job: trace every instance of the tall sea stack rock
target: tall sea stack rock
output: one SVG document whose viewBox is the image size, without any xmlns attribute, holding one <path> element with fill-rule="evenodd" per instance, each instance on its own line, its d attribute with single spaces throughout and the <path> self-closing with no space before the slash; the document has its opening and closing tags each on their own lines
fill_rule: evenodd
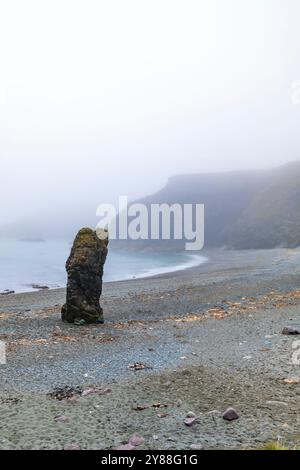
<svg viewBox="0 0 300 470">
<path fill-rule="evenodd" d="M 74 241 L 71 253 L 66 264 L 66 268 L 68 275 L 66 304 L 62 308 L 62 320 L 71 323 L 81 324 L 90 323 L 104 323 L 103 311 L 100 305 L 100 297 L 102 293 L 102 284 L 103 270 L 108 251 L 108 233 L 105 231 L 96 232 L 89 228 L 83 228 L 78 233 Z"/>
</svg>

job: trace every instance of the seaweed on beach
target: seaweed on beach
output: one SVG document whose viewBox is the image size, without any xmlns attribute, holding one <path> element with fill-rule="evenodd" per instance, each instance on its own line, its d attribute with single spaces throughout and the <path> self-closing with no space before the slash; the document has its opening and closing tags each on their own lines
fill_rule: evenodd
<svg viewBox="0 0 300 470">
<path fill-rule="evenodd" d="M 73 399 L 75 397 L 85 397 L 93 395 L 100 395 L 98 396 L 109 394 L 113 391 L 108 388 L 103 389 L 98 387 L 92 387 L 85 389 L 81 387 L 77 386 L 78 387 L 63 386 L 65 387 L 57 387 L 51 392 L 46 395 L 51 398 L 60 401 Z"/>
<path fill-rule="evenodd" d="M 75 387 L 65 386 L 63 387 L 58 387 L 56 388 L 51 392 L 46 395 L 50 397 L 51 398 L 59 401 L 63 401 L 63 400 L 72 398 L 77 395 L 77 396 L 81 396 L 83 389 L 80 387 Z"/>
<path fill-rule="evenodd" d="M 17 397 L 0 397 L 0 404 L 13 404 L 11 405 L 17 404 L 22 401 L 22 399 Z"/>
</svg>

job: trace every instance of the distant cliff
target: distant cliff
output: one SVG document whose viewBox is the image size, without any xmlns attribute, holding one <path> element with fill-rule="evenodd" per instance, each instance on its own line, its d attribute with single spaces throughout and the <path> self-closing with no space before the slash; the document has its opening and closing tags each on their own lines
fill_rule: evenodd
<svg viewBox="0 0 300 470">
<path fill-rule="evenodd" d="M 161 191 L 137 201 L 148 206 L 153 203 L 196 203 L 205 205 L 205 247 L 224 247 L 236 249 L 251 249 L 300 246 L 300 162 L 295 162 L 274 169 L 254 171 L 246 171 L 219 173 L 186 175 L 172 177 Z M 153 250 L 156 249 L 182 249 L 184 244 L 180 241 L 167 242 L 162 240 L 154 241 L 145 240 L 136 242 L 122 241 L 113 243 L 120 248 Z"/>
<path fill-rule="evenodd" d="M 286 165 L 271 172 L 268 179 L 261 189 L 261 190 L 254 194 L 250 202 L 244 209 L 229 232 L 228 239 L 226 243 L 235 248 L 254 248 L 295 247 L 300 246 L 300 161 Z"/>
<path fill-rule="evenodd" d="M 252 249 L 300 246 L 300 160 L 277 168 L 265 170 L 185 175 L 171 177 L 165 187 L 158 192 L 137 201 L 149 207 L 152 203 L 159 204 L 166 203 L 170 204 L 177 203 L 183 204 L 192 203 L 205 204 L 205 247 L 223 247 L 237 249 Z M 79 226 L 95 226 L 99 219 L 93 215 L 95 206 L 92 202 L 90 206 L 74 207 L 71 211 L 60 208 L 50 214 L 47 213 L 0 228 L 0 236 L 33 239 L 39 238 L 43 239 L 64 237 L 72 240 Z M 148 240 L 129 241 L 112 241 L 110 246 L 130 250 L 183 250 L 185 242 L 180 241 Z"/>
</svg>

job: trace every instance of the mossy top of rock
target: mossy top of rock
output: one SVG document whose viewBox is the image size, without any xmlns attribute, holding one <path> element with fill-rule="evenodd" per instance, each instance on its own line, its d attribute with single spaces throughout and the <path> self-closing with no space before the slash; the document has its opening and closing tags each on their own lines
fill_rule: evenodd
<svg viewBox="0 0 300 470">
<path fill-rule="evenodd" d="M 97 239 L 95 231 L 90 228 L 85 227 L 80 230 L 79 231 L 74 241 L 74 247 L 79 248 L 82 246 L 91 246 L 97 247 Z"/>
<path fill-rule="evenodd" d="M 85 227 L 80 230 L 77 235 L 74 241 L 70 256 L 68 260 L 66 265 L 67 269 L 77 266 L 87 266 L 92 267 L 94 264 L 94 268 L 97 269 L 97 266 L 103 262 L 103 257 L 106 257 L 107 254 L 108 238 L 104 240 L 99 239 L 96 233 L 93 229 Z M 99 256 L 95 258 L 95 254 L 96 252 Z M 96 265 L 95 267 L 95 262 L 97 259 Z"/>
</svg>

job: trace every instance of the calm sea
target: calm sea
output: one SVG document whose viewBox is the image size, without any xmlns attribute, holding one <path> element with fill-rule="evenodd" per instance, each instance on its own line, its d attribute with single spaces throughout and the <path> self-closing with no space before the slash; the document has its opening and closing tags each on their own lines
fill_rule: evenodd
<svg viewBox="0 0 300 470">
<path fill-rule="evenodd" d="M 51 288 L 64 287 L 66 282 L 65 262 L 70 252 L 71 246 L 69 242 L 61 240 L 52 240 L 40 242 L 20 241 L 9 239 L 0 239 L 0 292 L 9 289 L 18 292 L 33 291 L 32 284 L 46 285 Z M 204 263 L 207 259 L 197 254 L 179 253 L 125 253 L 115 252 L 110 250 L 105 268 L 104 281 L 113 281 L 130 279 L 155 275 L 184 269 Z"/>
</svg>

